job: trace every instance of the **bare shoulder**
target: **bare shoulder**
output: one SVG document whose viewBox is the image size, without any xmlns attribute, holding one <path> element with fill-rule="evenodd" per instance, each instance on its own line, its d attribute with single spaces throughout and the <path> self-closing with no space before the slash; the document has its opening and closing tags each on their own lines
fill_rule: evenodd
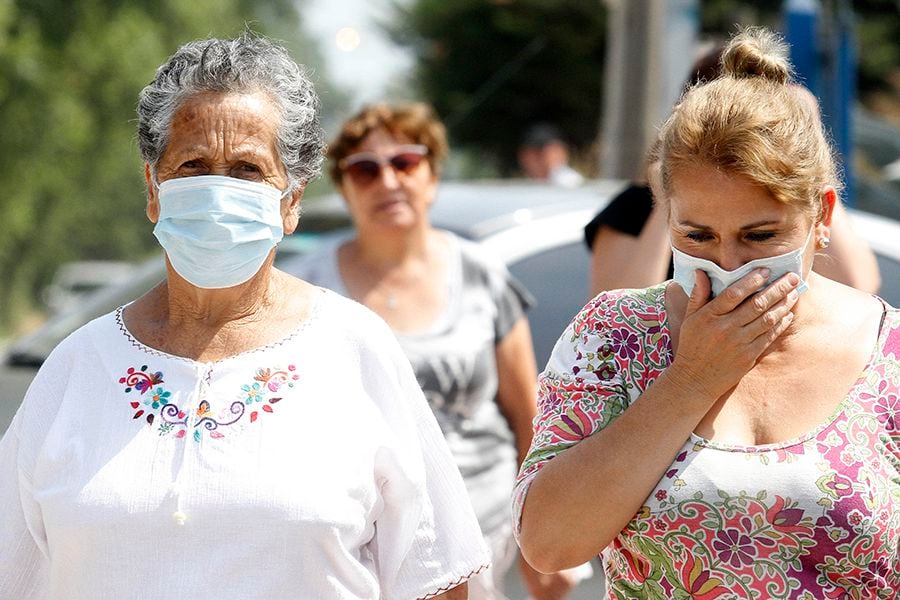
<svg viewBox="0 0 900 600">
<path fill-rule="evenodd" d="M 830 315 L 846 323 L 848 316 L 856 316 L 862 319 L 880 318 L 884 310 L 884 303 L 875 296 L 871 294 L 821 276 L 813 275 L 817 278 L 814 284 L 821 289 L 821 301 L 829 310 Z"/>
<path fill-rule="evenodd" d="M 870 348 L 878 333 L 885 309 L 885 304 L 875 296 L 870 294 L 820 276 L 816 276 L 814 284 L 817 288 L 816 308 L 821 323 L 823 324 L 822 331 L 832 340 L 840 339 L 857 342 L 862 350 Z"/>
</svg>

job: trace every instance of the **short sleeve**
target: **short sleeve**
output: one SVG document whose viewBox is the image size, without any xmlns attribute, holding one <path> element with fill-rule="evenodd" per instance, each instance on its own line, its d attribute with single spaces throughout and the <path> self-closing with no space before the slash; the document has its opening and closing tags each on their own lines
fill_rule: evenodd
<svg viewBox="0 0 900 600">
<path fill-rule="evenodd" d="M 557 341 L 546 368 L 539 377 L 538 412 L 532 444 L 519 472 L 513 494 L 514 534 L 519 535 L 522 508 L 531 483 L 545 464 L 584 439 L 608 426 L 661 374 L 671 361 L 671 348 L 661 312 L 665 284 L 644 290 L 622 290 L 600 294 L 577 315 Z"/>
<path fill-rule="evenodd" d="M 398 599 L 429 598 L 451 589 L 490 566 L 489 555 L 461 476 L 435 419 L 416 381 L 411 367 L 396 343 L 382 345 L 382 360 L 390 360 L 397 377 L 396 398 L 381 409 L 399 441 L 394 448 L 384 451 L 377 457 L 378 469 L 384 475 L 381 487 L 383 510 L 376 523 L 375 539 L 371 543 L 383 596 L 387 600 Z"/>
<path fill-rule="evenodd" d="M 494 336 L 495 342 L 501 341 L 518 321 L 536 302 L 533 296 L 522 283 L 514 277 L 502 262 L 491 260 L 478 246 L 461 239 L 462 249 L 463 273 L 464 286 L 486 286 L 486 290 L 495 309 L 494 316 Z"/>
<path fill-rule="evenodd" d="M 652 193 L 648 185 L 631 185 L 620 193 L 599 213 L 585 226 L 585 241 L 588 247 L 592 249 L 597 234 L 601 226 L 605 225 L 621 232 L 635 237 L 639 236 L 652 211 L 653 203 Z"/>
<path fill-rule="evenodd" d="M 498 342 L 504 338 L 512 328 L 525 314 L 528 309 L 535 304 L 535 300 L 525 286 L 504 269 L 505 273 L 504 282 L 495 297 L 497 309 L 497 316 L 495 322 L 495 338 Z"/>
</svg>

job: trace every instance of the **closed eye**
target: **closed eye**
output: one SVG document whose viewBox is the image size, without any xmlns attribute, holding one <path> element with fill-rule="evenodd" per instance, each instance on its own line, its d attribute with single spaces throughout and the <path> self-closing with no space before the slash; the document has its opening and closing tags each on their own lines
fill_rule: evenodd
<svg viewBox="0 0 900 600">
<path fill-rule="evenodd" d="M 685 233 L 685 237 L 694 242 L 700 242 L 707 241 L 713 238 L 713 237 L 710 233 L 702 231 L 693 231 Z"/>
<path fill-rule="evenodd" d="M 758 242 L 765 241 L 771 239 L 775 236 L 775 232 L 769 231 L 759 231 L 757 232 L 748 232 L 745 237 L 749 241 L 754 242 Z"/>
</svg>

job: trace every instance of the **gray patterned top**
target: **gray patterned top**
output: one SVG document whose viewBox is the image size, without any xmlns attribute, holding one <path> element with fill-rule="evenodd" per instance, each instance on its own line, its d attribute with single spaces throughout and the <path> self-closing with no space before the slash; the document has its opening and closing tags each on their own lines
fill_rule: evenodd
<svg viewBox="0 0 900 600">
<path fill-rule="evenodd" d="M 502 264 L 487 257 L 477 244 L 447 232 L 451 257 L 447 280 L 447 302 L 444 311 L 427 331 L 416 334 L 398 334 L 398 339 L 413 367 L 417 378 L 435 415 L 462 474 L 483 531 L 486 535 L 508 523 L 508 501 L 513 486 L 517 464 L 513 435 L 496 402 L 498 383 L 495 346 L 533 303 L 532 297 Z M 344 237 L 284 267 L 287 272 L 311 283 L 348 295 L 338 269 L 337 250 L 350 238 Z"/>
</svg>

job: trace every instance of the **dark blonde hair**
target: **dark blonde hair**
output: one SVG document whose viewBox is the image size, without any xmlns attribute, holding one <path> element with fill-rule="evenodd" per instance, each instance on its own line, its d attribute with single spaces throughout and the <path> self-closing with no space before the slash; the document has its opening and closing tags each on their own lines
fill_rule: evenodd
<svg viewBox="0 0 900 600">
<path fill-rule="evenodd" d="M 827 185 L 841 188 L 832 151 L 816 108 L 801 96 L 801 91 L 792 79 L 792 67 L 787 59 L 786 45 L 778 36 L 762 28 L 747 28 L 733 37 L 722 54 L 720 76 L 709 82 L 701 82 L 688 89 L 660 131 L 659 153 L 662 166 L 662 183 L 667 195 L 671 193 L 672 173 L 682 167 L 700 164 L 712 165 L 727 172 L 742 175 L 766 189 L 776 200 L 795 207 L 815 219 L 820 218 L 822 207 L 819 199 L 822 188 Z"/>
<path fill-rule="evenodd" d="M 423 103 L 414 103 L 398 105 L 380 103 L 365 107 L 358 113 L 346 121 L 335 139 L 328 149 L 327 154 L 330 161 L 329 174 L 334 182 L 340 186 L 343 174 L 340 165 L 341 160 L 353 153 L 367 136 L 373 131 L 381 129 L 398 138 L 403 138 L 410 143 L 425 145 L 428 149 L 427 159 L 434 173 L 439 174 L 440 163 L 446 157 L 448 150 L 445 127 L 436 117 L 432 108 Z"/>
</svg>

